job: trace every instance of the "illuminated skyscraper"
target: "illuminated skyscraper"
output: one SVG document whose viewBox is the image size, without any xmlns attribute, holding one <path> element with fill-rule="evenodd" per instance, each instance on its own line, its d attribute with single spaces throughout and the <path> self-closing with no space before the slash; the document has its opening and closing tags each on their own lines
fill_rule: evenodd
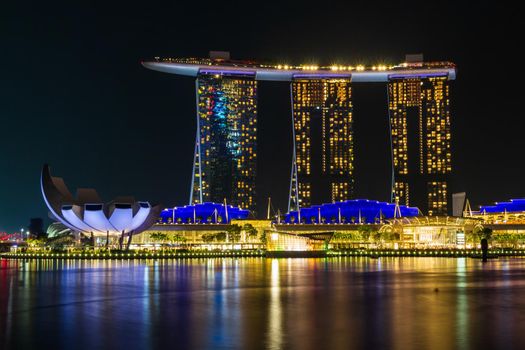
<svg viewBox="0 0 525 350">
<path fill-rule="evenodd" d="M 311 79 L 295 78 L 291 84 L 293 119 L 293 133 L 294 147 L 289 206 L 289 210 L 294 210 L 314 204 L 318 204 L 349 199 L 352 195 L 353 189 L 353 148 L 352 115 L 351 84 L 350 79 Z"/>
<path fill-rule="evenodd" d="M 251 210 L 255 209 L 256 147 L 257 97 L 257 83 L 253 74 L 229 74 L 211 70 L 200 72 L 196 80 L 197 106 L 197 133 L 195 146 L 194 163 L 190 199 L 190 203 L 215 202 L 220 204 L 225 198 L 229 204 Z"/>
<path fill-rule="evenodd" d="M 406 75 L 392 75 L 388 83 L 389 109 L 391 133 L 393 169 L 392 200 L 397 200 L 402 204 L 416 206 L 430 215 L 437 215 L 448 214 L 448 199 L 450 191 L 448 178 L 451 171 L 451 141 L 450 118 L 449 77 L 445 74 L 430 74 L 426 76 L 420 75 L 416 76 Z"/>
</svg>

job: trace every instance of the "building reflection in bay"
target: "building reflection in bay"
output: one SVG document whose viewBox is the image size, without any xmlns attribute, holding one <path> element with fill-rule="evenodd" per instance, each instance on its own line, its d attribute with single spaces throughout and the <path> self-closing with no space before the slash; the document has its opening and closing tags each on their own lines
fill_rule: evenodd
<svg viewBox="0 0 525 350">
<path fill-rule="evenodd" d="M 139 261 L 52 261 L 0 261 L 0 348 L 28 349 L 33 348 L 147 348 L 172 347 L 196 349 L 235 348 L 302 348 L 366 348 L 389 347 L 395 349 L 501 347 L 523 348 L 525 343 L 525 259 L 497 259 L 483 265 L 478 259 L 416 258 L 382 258 L 378 259 L 337 257 L 328 259 L 266 259 L 260 258 Z"/>
</svg>

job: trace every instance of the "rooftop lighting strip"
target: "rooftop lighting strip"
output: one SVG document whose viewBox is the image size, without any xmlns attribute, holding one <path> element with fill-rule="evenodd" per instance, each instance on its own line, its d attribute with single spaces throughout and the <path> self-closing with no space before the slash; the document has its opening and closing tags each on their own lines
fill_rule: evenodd
<svg viewBox="0 0 525 350">
<path fill-rule="evenodd" d="M 439 72 L 435 73 L 423 73 L 403 74 L 389 74 L 388 77 L 390 79 L 399 79 L 414 78 L 435 77 L 445 77 L 449 75 L 448 72 Z"/>
<path fill-rule="evenodd" d="M 250 71 L 230 70 L 225 70 L 227 69 L 219 70 L 215 70 L 201 69 L 200 71 L 199 69 L 199 74 L 216 74 L 221 75 L 225 74 L 232 75 L 251 75 L 255 76 L 256 72 L 254 71 Z"/>
<path fill-rule="evenodd" d="M 314 73 L 310 74 L 306 73 L 295 73 L 297 74 L 293 74 L 293 78 L 321 78 L 325 77 L 336 78 L 350 78 L 352 75 L 352 73 L 346 73 L 348 74 L 340 73 Z"/>
</svg>

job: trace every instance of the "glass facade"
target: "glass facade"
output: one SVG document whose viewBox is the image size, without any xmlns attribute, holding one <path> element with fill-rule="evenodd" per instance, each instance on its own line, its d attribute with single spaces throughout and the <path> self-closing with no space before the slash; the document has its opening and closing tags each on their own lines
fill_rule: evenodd
<svg viewBox="0 0 525 350">
<path fill-rule="evenodd" d="M 294 150 L 290 191 L 289 210 L 295 210 L 315 204 L 345 200 L 351 197 L 353 192 L 353 162 L 354 158 L 353 145 L 352 114 L 351 83 L 349 79 L 294 79 L 291 84 L 293 119 L 293 130 Z"/>
<path fill-rule="evenodd" d="M 255 203 L 257 109 L 257 83 L 252 75 L 228 75 L 208 73 L 200 73 L 196 79 L 197 101 L 197 132 L 190 200 L 190 204 L 209 202 L 222 203 L 225 199 L 230 205 L 254 211 Z"/>
<path fill-rule="evenodd" d="M 450 99 L 448 76 L 431 76 L 429 77 L 407 77 L 391 79 L 388 84 L 389 108 L 391 135 L 393 172 L 392 199 L 406 205 L 415 205 L 430 215 L 443 215 L 448 213 L 448 177 L 452 170 L 451 161 Z"/>
</svg>

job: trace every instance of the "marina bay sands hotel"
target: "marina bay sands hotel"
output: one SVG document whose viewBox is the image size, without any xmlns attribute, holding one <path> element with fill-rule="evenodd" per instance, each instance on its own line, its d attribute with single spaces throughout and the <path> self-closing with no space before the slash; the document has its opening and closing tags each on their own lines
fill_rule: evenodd
<svg viewBox="0 0 525 350">
<path fill-rule="evenodd" d="M 255 206 L 257 141 L 257 99 L 258 81 L 282 81 L 290 84 L 293 126 L 293 156 L 291 169 L 288 210 L 296 210 L 313 205 L 341 201 L 353 198 L 354 178 L 354 164 L 352 82 L 374 82 L 385 83 L 387 89 L 392 161 L 391 200 L 405 205 L 416 206 L 425 214 L 440 215 L 448 213 L 450 191 L 448 178 L 451 173 L 451 146 L 449 82 L 456 77 L 455 64 L 448 62 L 424 62 L 422 55 L 407 55 L 406 62 L 393 66 L 295 66 L 266 64 L 249 61 L 231 60 L 228 52 L 211 52 L 209 58 L 157 59 L 141 62 L 146 68 L 167 73 L 195 77 L 197 125 L 190 203 L 221 202 L 226 198 L 229 204 L 253 210 Z"/>
</svg>

